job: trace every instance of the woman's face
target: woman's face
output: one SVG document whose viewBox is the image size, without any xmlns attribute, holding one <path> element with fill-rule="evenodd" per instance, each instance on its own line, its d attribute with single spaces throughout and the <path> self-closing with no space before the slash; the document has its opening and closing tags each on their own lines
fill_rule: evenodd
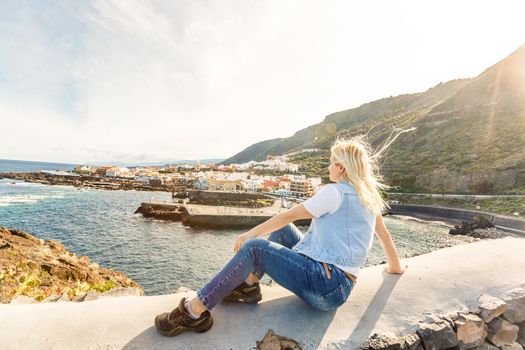
<svg viewBox="0 0 525 350">
<path fill-rule="evenodd" d="M 344 168 L 341 164 L 337 163 L 333 157 L 332 155 L 330 158 L 330 163 L 329 168 L 328 166 L 329 172 L 330 180 L 334 182 L 338 182 L 341 180 L 343 172 L 344 172 Z"/>
</svg>

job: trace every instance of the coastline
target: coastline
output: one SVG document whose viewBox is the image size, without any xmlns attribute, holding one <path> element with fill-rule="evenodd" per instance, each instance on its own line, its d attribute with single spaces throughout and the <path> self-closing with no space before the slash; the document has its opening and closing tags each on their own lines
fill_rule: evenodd
<svg viewBox="0 0 525 350">
<path fill-rule="evenodd" d="M 57 186 L 72 186 L 80 189 L 85 188 L 89 188 L 103 190 L 124 190 L 129 191 L 131 190 L 140 191 L 172 192 L 170 186 L 165 184 L 154 186 L 142 184 L 129 180 L 106 177 L 101 177 L 81 175 L 70 176 L 60 175 L 54 175 L 43 172 L 29 172 L 27 173 L 22 172 L 18 173 L 0 173 L 0 179 L 15 180 L 46 185 Z"/>
<path fill-rule="evenodd" d="M 187 333 L 174 338 L 161 337 L 152 325 L 155 315 L 175 307 L 182 297 L 192 297 L 196 292 L 191 291 L 155 296 L 107 298 L 81 303 L 52 303 L 33 305 L 0 305 L 0 333 L 5 349 L 20 349 L 21 344 L 24 348 L 40 349 L 48 348 L 59 349 L 81 348 L 98 349 L 118 348 L 133 349 L 151 348 L 160 349 L 172 349 L 175 345 L 178 349 L 211 348 L 246 349 L 255 347 L 270 328 L 279 335 L 296 340 L 303 349 L 343 349 L 368 348 L 369 337 L 374 333 L 393 336 L 403 336 L 417 332 L 422 322 L 427 322 L 435 314 L 465 313 L 474 312 L 481 294 L 486 293 L 497 296 L 513 288 L 524 286 L 525 274 L 522 267 L 525 262 L 522 252 L 525 248 L 525 240 L 520 238 L 505 238 L 450 247 L 402 260 L 408 267 L 404 275 L 391 275 L 384 272 L 381 265 L 364 268 L 360 274 L 358 282 L 346 303 L 333 312 L 321 312 L 314 309 L 280 286 L 262 286 L 263 300 L 257 305 L 220 304 L 212 311 L 216 322 L 209 332 L 202 334 Z M 32 329 L 29 338 L 27 329 Z"/>
</svg>

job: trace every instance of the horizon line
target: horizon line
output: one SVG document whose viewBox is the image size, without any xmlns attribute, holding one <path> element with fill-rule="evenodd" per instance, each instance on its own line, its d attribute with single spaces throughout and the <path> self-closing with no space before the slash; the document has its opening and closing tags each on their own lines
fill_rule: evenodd
<svg viewBox="0 0 525 350">
<path fill-rule="evenodd" d="M 105 164 L 109 165 L 114 164 L 126 164 L 129 166 L 136 166 L 150 164 L 154 164 L 167 165 L 176 163 L 187 162 L 192 162 L 201 161 L 212 160 L 220 162 L 228 158 L 213 158 L 191 159 L 185 159 L 169 161 L 152 161 L 136 162 L 114 161 L 106 161 L 84 162 L 80 162 L 72 163 L 68 162 L 46 161 L 35 160 L 17 159 L 12 159 L 0 158 L 0 161 L 12 161 L 16 162 L 37 163 L 49 164 L 68 165 L 73 165 L 71 166 L 80 165 L 90 165 Z"/>
</svg>

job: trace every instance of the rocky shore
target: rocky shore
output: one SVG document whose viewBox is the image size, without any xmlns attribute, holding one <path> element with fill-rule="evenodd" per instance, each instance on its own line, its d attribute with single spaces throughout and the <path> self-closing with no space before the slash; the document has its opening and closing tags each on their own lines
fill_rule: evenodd
<svg viewBox="0 0 525 350">
<path fill-rule="evenodd" d="M 472 222 L 462 221 L 461 226 L 455 225 L 454 228 L 449 231 L 449 234 L 455 235 L 458 234 L 466 235 L 474 231 L 474 230 L 491 228 L 495 227 L 493 223 L 483 216 L 477 216 Z"/>
<path fill-rule="evenodd" d="M 184 215 L 189 214 L 183 204 L 175 204 L 172 206 L 158 205 L 151 203 L 141 203 L 141 206 L 133 213 L 137 214 L 141 214 L 147 218 L 152 218 L 160 220 L 173 221 L 182 221 Z"/>
<path fill-rule="evenodd" d="M 33 183 L 38 183 L 48 185 L 56 185 L 73 186 L 79 188 L 91 188 L 105 190 L 125 190 L 148 191 L 157 191 L 170 192 L 171 190 L 171 186 L 165 184 L 157 186 L 152 186 L 139 183 L 132 180 L 120 179 L 105 177 L 88 176 L 84 175 L 74 176 L 57 175 L 41 172 L 31 172 L 27 173 L 0 173 L 0 178 L 23 181 Z"/>
<path fill-rule="evenodd" d="M 143 295 L 143 290 L 138 284 L 126 276 L 122 272 L 101 267 L 96 263 L 91 262 L 88 256 L 78 256 L 67 251 L 61 243 L 55 240 L 44 241 L 22 231 L 0 227 L 0 303 L 29 303 L 47 301 L 77 301 L 92 300 L 103 295 Z"/>
<path fill-rule="evenodd" d="M 454 235 L 462 235 L 471 237 L 479 239 L 494 239 L 501 238 L 509 236 L 516 236 L 508 232 L 503 231 L 495 227 L 495 225 L 483 216 L 478 216 L 475 220 L 471 222 L 463 221 L 461 225 L 456 225 L 451 229 L 449 230 L 449 234 Z"/>
</svg>

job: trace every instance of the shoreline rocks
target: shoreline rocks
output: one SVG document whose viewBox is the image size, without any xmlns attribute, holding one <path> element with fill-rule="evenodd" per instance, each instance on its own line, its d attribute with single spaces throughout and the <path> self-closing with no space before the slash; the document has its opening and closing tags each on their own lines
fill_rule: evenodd
<svg viewBox="0 0 525 350">
<path fill-rule="evenodd" d="M 476 230 L 481 229 L 493 228 L 494 224 L 483 216 L 478 216 L 472 222 L 462 221 L 461 226 L 455 225 L 454 228 L 449 231 L 449 234 L 454 235 L 459 235 L 457 234 L 466 235 Z"/>
<path fill-rule="evenodd" d="M 100 177 L 84 175 L 74 176 L 56 175 L 40 172 L 31 172 L 27 173 L 0 173 L 0 180 L 2 178 L 22 181 L 32 183 L 38 183 L 46 185 L 54 185 L 71 186 L 79 188 L 90 188 L 102 190 L 124 190 L 147 191 L 152 191 L 171 192 L 171 189 L 169 185 L 164 185 L 154 186 L 138 183 L 132 180 L 119 179 L 106 177 Z"/>
<path fill-rule="evenodd" d="M 76 301 L 91 300 L 103 295 L 143 295 L 143 291 L 139 284 L 129 278 L 119 271 L 100 267 L 99 265 L 90 261 L 89 257 L 85 256 L 80 257 L 67 251 L 61 243 L 55 240 L 44 241 L 22 231 L 0 227 L 0 303 L 26 303 L 30 302 L 55 301 Z"/>
<path fill-rule="evenodd" d="M 475 220 L 471 222 L 463 221 L 461 226 L 456 225 L 451 229 L 449 230 L 449 234 L 454 235 L 460 235 L 467 236 L 480 239 L 494 239 L 506 237 L 512 235 L 497 228 L 496 228 L 494 224 L 483 216 L 477 216 Z"/>
<path fill-rule="evenodd" d="M 169 208 L 163 207 L 163 206 L 145 203 L 141 203 L 141 205 L 133 214 L 142 214 L 146 218 L 152 218 L 161 220 L 172 221 L 182 221 L 183 215 L 187 214 L 187 211 L 183 205 L 178 205 L 176 204 Z"/>
</svg>

